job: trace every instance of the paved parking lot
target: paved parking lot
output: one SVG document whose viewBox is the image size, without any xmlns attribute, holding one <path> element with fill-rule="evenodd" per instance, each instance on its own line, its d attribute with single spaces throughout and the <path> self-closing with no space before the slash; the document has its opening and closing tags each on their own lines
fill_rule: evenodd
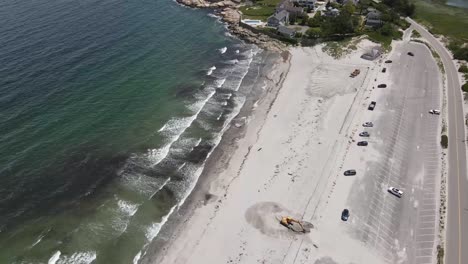
<svg viewBox="0 0 468 264">
<path fill-rule="evenodd" d="M 374 124 L 374 128 L 364 129 L 371 134 L 368 148 L 363 155 L 363 162 L 367 162 L 365 176 L 354 182 L 353 188 L 365 191 L 351 193 L 348 201 L 359 221 L 355 222 L 351 228 L 354 236 L 373 249 L 377 249 L 389 263 L 434 263 L 433 257 L 437 243 L 439 185 L 440 179 L 440 130 L 439 126 L 440 116 L 432 115 L 427 112 L 432 108 L 440 109 L 440 75 L 438 67 L 425 46 L 413 43 L 404 43 L 396 48 L 391 57 L 394 63 L 382 65 L 388 68 L 386 73 L 379 73 L 375 87 L 381 80 L 386 80 L 388 87 L 383 89 L 375 88 L 370 99 L 377 102 L 376 110 L 366 114 Z M 387 190 L 391 185 L 405 191 L 402 198 L 391 195 Z M 410 50 L 416 55 L 412 57 L 405 54 Z"/>
</svg>

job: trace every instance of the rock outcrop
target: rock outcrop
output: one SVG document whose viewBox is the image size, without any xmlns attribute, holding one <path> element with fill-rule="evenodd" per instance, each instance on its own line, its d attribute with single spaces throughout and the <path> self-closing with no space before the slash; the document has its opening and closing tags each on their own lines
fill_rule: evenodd
<svg viewBox="0 0 468 264">
<path fill-rule="evenodd" d="M 259 33 L 255 33 L 248 29 L 243 27 L 239 26 L 241 19 L 241 14 L 239 10 L 238 10 L 241 0 L 224 0 L 220 1 L 196 0 L 176 0 L 181 4 L 191 7 L 198 8 L 211 8 L 215 9 L 217 15 L 219 15 L 223 21 L 229 25 L 229 30 L 234 34 L 247 42 L 255 44 L 263 48 L 270 50 L 281 51 L 285 49 L 286 45 L 278 40 L 271 38 L 266 35 Z"/>
</svg>

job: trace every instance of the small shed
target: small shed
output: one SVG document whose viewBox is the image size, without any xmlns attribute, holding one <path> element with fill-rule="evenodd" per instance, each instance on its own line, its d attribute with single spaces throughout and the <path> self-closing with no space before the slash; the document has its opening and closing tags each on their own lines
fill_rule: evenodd
<svg viewBox="0 0 468 264">
<path fill-rule="evenodd" d="M 369 50 L 360 57 L 363 59 L 372 61 L 378 58 L 381 54 L 381 48 L 379 46 L 375 46 L 377 47 L 374 47 Z"/>
</svg>

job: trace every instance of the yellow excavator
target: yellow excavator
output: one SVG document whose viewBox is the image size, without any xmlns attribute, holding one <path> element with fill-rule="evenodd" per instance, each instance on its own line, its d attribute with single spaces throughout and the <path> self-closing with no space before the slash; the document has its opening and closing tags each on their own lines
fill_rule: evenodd
<svg viewBox="0 0 468 264">
<path fill-rule="evenodd" d="M 280 221 L 281 224 L 286 227 L 292 230 L 293 231 L 297 232 L 301 232 L 305 233 L 306 231 L 306 230 L 301 222 L 301 221 L 295 219 L 289 216 L 283 216 Z M 294 228 L 294 223 L 296 223 L 300 226 L 301 230 L 296 230 L 298 229 Z"/>
</svg>

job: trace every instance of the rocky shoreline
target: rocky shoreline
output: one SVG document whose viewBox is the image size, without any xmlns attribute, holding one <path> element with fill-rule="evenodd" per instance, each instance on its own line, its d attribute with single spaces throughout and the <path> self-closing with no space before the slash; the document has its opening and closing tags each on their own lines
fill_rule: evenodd
<svg viewBox="0 0 468 264">
<path fill-rule="evenodd" d="M 229 31 L 243 40 L 249 43 L 255 44 L 262 48 L 273 51 L 282 51 L 286 49 L 286 45 L 278 40 L 272 38 L 264 34 L 254 32 L 246 27 L 240 26 L 242 14 L 239 10 L 241 4 L 240 0 L 223 0 L 219 1 L 193 0 L 177 0 L 177 2 L 183 5 L 194 8 L 209 8 L 214 9 L 216 15 L 220 16 L 223 21 L 227 23 Z"/>
</svg>

